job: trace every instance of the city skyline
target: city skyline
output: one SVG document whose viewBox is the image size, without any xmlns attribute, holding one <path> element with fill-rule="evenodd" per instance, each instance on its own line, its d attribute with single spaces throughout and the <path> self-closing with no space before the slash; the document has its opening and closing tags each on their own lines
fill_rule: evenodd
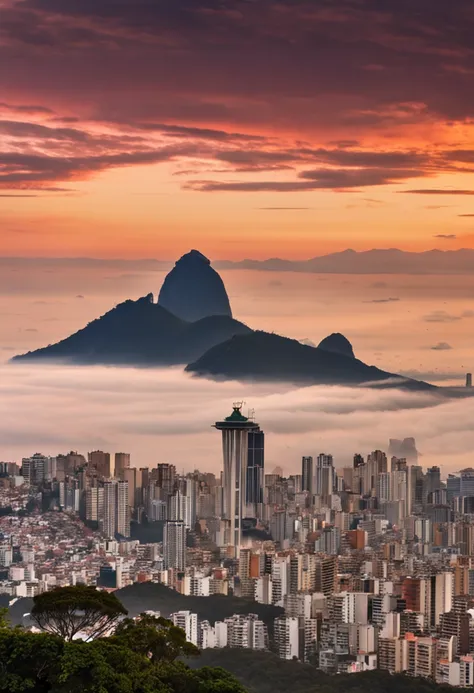
<svg viewBox="0 0 474 693">
<path fill-rule="evenodd" d="M 474 467 L 443 476 L 438 466 L 422 467 L 415 439 L 390 439 L 387 453 L 377 448 L 365 456 L 355 452 L 350 463 L 341 468 L 329 452 L 301 458 L 299 471 L 287 476 L 280 467 L 265 466 L 263 432 L 251 409 L 247 418 L 242 412 L 243 402 L 233 402 L 231 414 L 213 425 L 222 434 L 221 472 L 212 474 L 208 468 L 181 473 L 172 463 L 160 463 L 136 469 L 129 453 L 92 450 L 85 456 L 76 451 L 50 458 L 37 453 L 17 463 L 0 462 L 0 591 L 8 606 L 62 586 L 86 585 L 108 592 L 127 588 L 126 595 L 139 594 L 144 582 L 159 587 L 151 602 L 144 590 L 138 618 L 168 616 L 194 646 L 218 651 L 224 648 L 272 653 L 280 659 L 304 662 L 327 674 L 355 674 L 376 669 L 420 677 L 465 688 L 474 681 L 474 576 L 473 553 Z M 21 610 L 20 624 L 29 631 L 32 615 Z M 247 473 L 257 467 L 261 474 Z"/>
</svg>

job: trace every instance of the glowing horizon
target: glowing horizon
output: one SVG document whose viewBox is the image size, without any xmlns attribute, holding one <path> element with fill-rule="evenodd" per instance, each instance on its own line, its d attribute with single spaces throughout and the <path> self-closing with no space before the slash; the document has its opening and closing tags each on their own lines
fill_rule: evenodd
<svg viewBox="0 0 474 693">
<path fill-rule="evenodd" d="M 397 247 L 414 251 L 473 247 L 474 190 L 473 101 L 469 87 L 474 73 L 474 54 L 467 39 L 474 20 L 469 0 L 460 0 L 449 20 L 458 31 L 444 32 L 445 11 L 436 4 L 420 19 L 417 0 L 406 8 L 391 0 L 381 9 L 374 0 L 359 3 L 343 0 L 336 10 L 322 2 L 217 3 L 213 0 L 175 0 L 173 7 L 141 1 L 119 3 L 60 3 L 55 0 L 5 0 L 1 6 L 0 69 L 0 212 L 2 219 L 2 255 L 176 258 L 196 245 L 214 259 L 285 257 L 299 260 L 349 248 Z"/>
</svg>

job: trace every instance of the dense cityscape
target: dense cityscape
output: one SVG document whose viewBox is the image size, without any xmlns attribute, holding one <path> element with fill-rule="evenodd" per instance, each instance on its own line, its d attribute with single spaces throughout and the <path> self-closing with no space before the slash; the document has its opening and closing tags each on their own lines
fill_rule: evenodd
<svg viewBox="0 0 474 693">
<path fill-rule="evenodd" d="M 219 476 L 201 470 L 181 475 L 171 462 L 148 468 L 134 468 L 129 454 L 119 452 L 113 457 L 105 451 L 91 451 L 86 457 L 76 451 L 51 457 L 37 453 L 18 462 L 0 463 L 0 594 L 12 604 L 21 597 L 32 597 L 59 586 L 85 584 L 112 591 L 139 583 L 159 583 L 183 595 L 206 598 L 215 595 L 241 597 L 250 609 L 213 623 L 186 609 L 171 613 L 172 622 L 184 629 L 188 640 L 202 649 L 231 647 L 273 651 L 282 659 L 310 662 L 326 673 L 351 673 L 375 669 L 400 672 L 462 687 L 474 684 L 474 570 L 473 559 L 474 469 L 465 469 L 442 480 L 439 467 L 421 468 L 414 439 L 390 440 L 389 455 L 377 449 L 366 457 L 355 453 L 352 466 L 338 468 L 330 453 L 302 457 L 301 473 L 284 477 L 282 469 L 265 470 L 264 435 L 252 412 L 245 417 L 241 403 L 235 403 L 231 414 L 214 425 L 222 433 L 223 471 Z M 251 603 L 280 607 L 280 614 L 269 623 L 251 610 Z M 23 626 L 32 627 L 25 613 Z"/>
</svg>

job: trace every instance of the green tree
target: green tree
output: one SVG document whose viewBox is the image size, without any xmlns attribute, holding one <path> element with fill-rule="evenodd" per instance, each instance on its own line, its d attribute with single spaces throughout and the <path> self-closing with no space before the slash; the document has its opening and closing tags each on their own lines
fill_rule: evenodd
<svg viewBox="0 0 474 693">
<path fill-rule="evenodd" d="M 0 629 L 9 627 L 9 625 L 8 608 L 4 607 L 0 608 Z"/>
<path fill-rule="evenodd" d="M 186 636 L 183 630 L 177 627 L 169 620 L 162 617 L 157 617 L 147 614 L 141 614 L 138 620 L 125 619 L 117 626 L 113 640 L 123 644 L 134 652 L 147 656 L 154 662 L 167 661 L 171 662 L 182 656 L 186 657 L 199 655 L 199 649 L 191 643 L 186 641 Z"/>
<path fill-rule="evenodd" d="M 157 676 L 153 679 L 150 662 L 144 657 L 117 643 L 111 642 L 109 638 L 102 638 L 91 642 L 84 642 L 80 641 L 65 643 L 64 649 L 55 674 L 52 678 L 52 692 L 57 693 L 127 693 L 150 690 L 158 693 L 162 687 L 160 680 Z"/>
<path fill-rule="evenodd" d="M 199 654 L 198 649 L 186 640 L 184 631 L 174 626 L 169 620 L 144 614 L 138 620 L 124 619 L 111 637 L 99 637 L 127 611 L 115 596 L 85 586 L 58 589 L 35 597 L 32 614 L 37 624 L 46 631 L 38 634 L 10 627 L 2 612 L 0 616 L 0 692 L 9 693 L 245 693 L 244 689 L 230 673 L 222 669 L 209 667 L 193 670 L 177 658 Z M 89 630 L 87 640 L 73 640 L 74 636 L 85 628 Z"/>
<path fill-rule="evenodd" d="M 182 662 L 170 662 L 161 663 L 158 668 L 160 679 L 173 693 L 246 693 L 246 690 L 234 676 L 224 669 L 217 667 L 204 667 L 200 669 L 191 669 Z"/>
<path fill-rule="evenodd" d="M 118 638 L 99 638 L 91 642 L 78 641 L 66 642 L 58 636 L 47 633 L 36 634 L 21 630 L 5 628 L 0 631 L 0 691 L 6 693 L 245 693 L 245 688 L 228 672 L 219 668 L 205 667 L 201 669 L 191 669 L 181 661 L 172 661 L 171 654 L 160 661 L 154 661 L 146 655 L 132 650 Z"/>
<path fill-rule="evenodd" d="M 83 586 L 57 588 L 51 591 L 45 592 L 34 597 L 34 603 L 31 613 L 31 617 L 40 628 L 47 632 L 58 635 L 66 641 L 70 641 L 80 633 L 87 633 L 86 640 L 90 640 L 104 635 L 128 612 L 114 594 L 96 590 L 94 587 Z"/>
<path fill-rule="evenodd" d="M 8 691 L 8 693 L 20 693 L 24 691 L 34 691 L 34 693 L 43 693 L 51 690 L 50 680 L 56 670 L 64 649 L 64 642 L 60 637 L 46 633 L 35 634 L 15 628 L 0 628 L 0 691 Z"/>
</svg>

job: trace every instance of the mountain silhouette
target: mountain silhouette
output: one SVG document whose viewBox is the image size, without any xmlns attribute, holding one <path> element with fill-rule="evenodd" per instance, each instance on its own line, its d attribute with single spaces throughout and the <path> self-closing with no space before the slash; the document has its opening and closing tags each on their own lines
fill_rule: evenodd
<svg viewBox="0 0 474 693">
<path fill-rule="evenodd" d="M 199 357 L 210 348 L 228 339 L 234 335 L 247 333 L 251 331 L 246 325 L 225 315 L 210 316 L 191 323 L 181 319 L 153 301 L 153 293 L 134 301 L 127 300 L 67 338 L 55 344 L 14 357 L 13 361 L 63 361 L 80 364 L 151 365 L 161 365 L 184 364 Z"/>
<path fill-rule="evenodd" d="M 236 335 L 227 341 L 212 348 L 198 360 L 188 365 L 186 370 L 200 376 L 218 379 L 233 379 L 263 381 L 284 381 L 296 383 L 357 385 L 366 383 L 415 389 L 436 389 L 425 382 L 404 378 L 365 364 L 353 356 L 346 355 L 304 345 L 296 340 L 260 331 L 256 331 L 246 334 Z"/>
<path fill-rule="evenodd" d="M 341 333 L 332 333 L 316 347 L 274 334 L 253 330 L 232 317 L 229 301 L 223 282 L 206 257 L 194 249 L 179 259 L 164 281 L 157 304 L 152 294 L 121 303 L 74 334 L 54 344 L 14 357 L 13 362 L 35 361 L 86 364 L 152 366 L 187 364 L 186 371 L 202 376 L 223 379 L 295 382 L 303 384 L 337 384 L 350 385 L 367 384 L 422 389 L 433 388 L 429 384 L 388 373 L 355 358 L 351 342 Z"/>
<path fill-rule="evenodd" d="M 354 359 L 355 357 L 352 345 L 348 339 L 343 335 L 339 333 L 333 333 L 324 339 L 319 343 L 318 348 L 329 352 L 343 355 Z"/>
<path fill-rule="evenodd" d="M 269 271 L 283 271 L 317 273 L 348 274 L 420 274 L 429 275 L 472 274 L 474 266 L 474 249 L 467 248 L 451 251 L 444 251 L 437 249 L 420 252 L 409 252 L 394 248 L 374 249 L 366 251 L 355 251 L 350 249 L 304 260 L 290 260 L 275 258 L 264 260 L 221 261 L 215 264 L 221 269 L 245 269 Z"/>
<path fill-rule="evenodd" d="M 232 314 L 228 297 L 224 284 L 220 276 L 211 266 L 209 259 L 197 250 L 191 250 L 177 261 L 174 267 L 167 275 L 161 288 L 157 304 L 185 321 L 193 322 L 209 316 L 220 315 L 232 317 Z"/>
</svg>

